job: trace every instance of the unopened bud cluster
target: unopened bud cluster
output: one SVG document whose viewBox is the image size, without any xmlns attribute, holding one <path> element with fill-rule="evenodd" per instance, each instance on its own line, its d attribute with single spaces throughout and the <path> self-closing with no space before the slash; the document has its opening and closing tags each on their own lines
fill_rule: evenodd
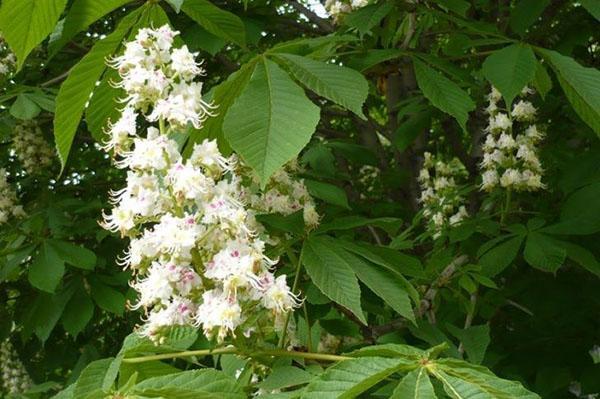
<svg viewBox="0 0 600 399">
<path fill-rule="evenodd" d="M 454 158 L 447 163 L 438 159 L 429 152 L 425 152 L 423 166 L 418 177 L 421 188 L 420 202 L 423 208 L 423 214 L 427 223 L 427 228 L 432 234 L 434 238 L 438 238 L 446 227 L 458 224 L 469 215 L 464 205 L 465 199 L 461 193 L 461 185 L 468 176 L 468 172 L 458 158 Z"/>
<path fill-rule="evenodd" d="M 289 215 L 302 210 L 305 225 L 309 227 L 316 227 L 319 223 L 320 217 L 316 210 L 314 202 L 303 181 L 292 176 L 299 168 L 296 161 L 289 163 L 283 168 L 273 174 L 263 191 L 256 189 L 249 196 L 248 202 L 251 208 L 260 213 L 276 213 L 284 215 Z M 258 181 L 253 182 L 254 187 L 257 187 Z"/>
<path fill-rule="evenodd" d="M 485 130 L 486 136 L 483 146 L 483 159 L 480 165 L 482 173 L 482 190 L 491 191 L 498 187 L 514 191 L 536 191 L 545 187 L 541 180 L 543 170 L 537 154 L 538 152 L 537 146 L 544 136 L 535 123 L 537 109 L 530 102 L 523 99 L 534 92 L 526 86 L 521 93 L 521 98 L 512 107 L 510 114 L 506 111 L 501 109 L 501 93 L 493 87 L 488 97 L 489 104 L 485 111 L 489 116 L 488 125 Z"/>
<path fill-rule="evenodd" d="M 2 383 L 2 390 L 5 394 L 12 395 L 16 395 L 21 394 L 28 390 L 34 384 L 10 341 L 7 339 L 0 344 L 0 368 Z"/>
<path fill-rule="evenodd" d="M 18 202 L 16 193 L 13 187 L 9 184 L 7 171 L 2 167 L 0 170 L 0 224 L 6 223 L 13 217 L 21 217 L 26 216 L 22 206 Z"/>
<path fill-rule="evenodd" d="M 32 121 L 20 121 L 15 125 L 12 147 L 17 158 L 26 172 L 31 175 L 43 172 L 47 167 L 51 165 L 55 154 L 53 149 L 43 137 L 42 130 L 36 122 Z"/>
<path fill-rule="evenodd" d="M 165 26 L 155 30 L 141 29 L 134 42 L 126 44 L 125 54 L 112 60 L 111 64 L 118 69 L 122 80 L 119 84 L 127 92 L 122 118 L 110 127 L 111 137 L 105 148 L 114 152 L 117 167 L 127 169 L 127 187 L 112 193 L 114 208 L 104 218 L 103 226 L 130 238 L 130 246 L 121 264 L 132 269 L 136 277 L 131 284 L 139 294 L 135 307 L 145 310 L 145 323 L 139 331 L 159 344 L 170 327 L 178 325 L 200 326 L 209 339 L 215 338 L 221 342 L 230 337 L 249 336 L 255 332 L 276 329 L 285 315 L 299 305 L 300 301 L 289 289 L 285 275 L 275 277 L 271 268 L 277 263 L 265 255 L 265 238 L 256 232 L 265 230 L 255 221 L 254 212 L 244 203 L 249 188 L 243 187 L 236 156 L 223 157 L 214 141 L 207 140 L 195 145 L 189 158 L 184 160 L 169 133 L 187 123 L 200 127 L 212 106 L 202 100 L 200 90 L 202 84 L 193 80 L 203 73 L 186 48 L 172 49 L 172 40 L 177 33 Z M 157 121 L 160 128 L 150 127 L 144 137 L 138 135 L 136 123 L 138 109 L 149 123 Z M 168 84 L 155 86 L 164 76 Z M 307 198 L 301 206 L 308 206 Z"/>
</svg>

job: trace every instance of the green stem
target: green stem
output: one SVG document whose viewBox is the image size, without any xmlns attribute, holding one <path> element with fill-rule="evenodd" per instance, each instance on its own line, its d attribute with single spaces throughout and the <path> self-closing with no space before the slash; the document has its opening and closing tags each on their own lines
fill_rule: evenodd
<svg viewBox="0 0 600 399">
<path fill-rule="evenodd" d="M 302 253 L 301 251 L 299 260 L 295 255 L 291 249 L 286 253 L 289 258 L 291 262 L 296 264 L 296 271 L 292 287 L 291 292 L 295 294 L 297 293 L 297 287 L 298 285 L 302 262 Z M 292 312 L 288 310 L 285 320 L 282 333 L 278 345 L 280 348 L 284 348 L 286 336 L 287 334 L 287 330 L 291 316 Z"/>
<path fill-rule="evenodd" d="M 307 325 L 307 343 L 308 351 L 311 352 L 312 350 L 312 339 L 311 328 L 309 320 L 307 306 L 305 301 L 302 306 L 303 306 L 304 317 Z"/>
<path fill-rule="evenodd" d="M 220 354 L 235 354 L 246 355 L 250 357 L 270 356 L 281 357 L 296 357 L 313 360 L 329 361 L 333 362 L 351 359 L 351 357 L 331 354 L 294 351 L 289 351 L 281 349 L 265 349 L 247 353 L 240 351 L 234 347 L 228 347 L 224 348 L 208 349 L 186 351 L 153 355 L 128 358 L 123 359 L 123 363 L 140 363 L 159 360 L 181 358 L 195 356 L 204 356 Z"/>
</svg>

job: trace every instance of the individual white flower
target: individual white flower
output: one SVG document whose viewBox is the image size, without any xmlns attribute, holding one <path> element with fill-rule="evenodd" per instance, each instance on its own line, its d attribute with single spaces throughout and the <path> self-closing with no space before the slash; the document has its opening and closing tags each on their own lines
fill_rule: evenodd
<svg viewBox="0 0 600 399">
<path fill-rule="evenodd" d="M 494 170 L 486 170 L 482 175 L 482 183 L 481 188 L 484 190 L 488 191 L 496 187 L 499 182 L 499 178 L 498 173 Z"/>
<path fill-rule="evenodd" d="M 519 102 L 514 105 L 510 116 L 514 117 L 518 121 L 528 121 L 534 119 L 537 111 L 535 107 L 531 103 L 527 101 L 520 100 Z"/>
<path fill-rule="evenodd" d="M 512 122 L 507 114 L 501 113 L 497 113 L 494 117 L 490 118 L 489 125 L 489 130 L 492 131 L 499 131 L 497 130 L 506 131 L 512 127 Z"/>
<path fill-rule="evenodd" d="M 521 174 L 518 170 L 514 169 L 506 169 L 500 179 L 500 183 L 502 187 L 508 187 L 515 186 L 521 183 L 522 179 L 522 175 Z"/>
</svg>

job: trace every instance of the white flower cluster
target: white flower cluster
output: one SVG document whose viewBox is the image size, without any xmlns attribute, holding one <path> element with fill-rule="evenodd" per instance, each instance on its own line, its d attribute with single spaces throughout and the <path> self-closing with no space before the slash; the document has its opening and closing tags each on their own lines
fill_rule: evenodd
<svg viewBox="0 0 600 399">
<path fill-rule="evenodd" d="M 421 188 L 421 192 L 420 201 L 423 207 L 423 214 L 427 220 L 428 229 L 433 233 L 434 239 L 439 237 L 446 227 L 458 224 L 468 216 L 467 210 L 464 205 L 465 200 L 461 194 L 461 190 L 459 183 L 469 175 L 466 169 L 458 158 L 454 158 L 449 162 L 445 162 L 438 160 L 429 152 L 425 152 L 423 166 L 418 177 Z"/>
<path fill-rule="evenodd" d="M 22 166 L 28 174 L 37 174 L 43 171 L 51 165 L 55 153 L 52 147 L 44 140 L 42 132 L 38 124 L 32 121 L 20 121 L 15 127 L 12 148 Z"/>
<path fill-rule="evenodd" d="M 11 74 L 14 70 L 16 62 L 16 58 L 14 53 L 13 53 L 4 39 L 0 33 L 0 75 L 5 76 Z"/>
<path fill-rule="evenodd" d="M 369 4 L 369 0 L 350 0 L 346 1 L 340 0 L 327 0 L 325 4 L 325 8 L 330 15 L 336 20 L 344 14 L 348 14 L 354 10 L 364 7 Z"/>
<path fill-rule="evenodd" d="M 133 308 L 143 308 L 146 313 L 145 323 L 139 332 L 159 343 L 169 327 L 176 325 L 201 326 L 208 339 L 216 338 L 220 342 L 239 333 L 248 336 L 262 326 L 270 324 L 271 328 L 301 301 L 289 290 L 285 275 L 275 277 L 270 269 L 276 262 L 265 256 L 265 242 L 255 233 L 260 228 L 253 214 L 244 204 L 244 189 L 241 185 L 242 177 L 235 171 L 236 161 L 234 156 L 226 158 L 219 152 L 216 142 L 207 140 L 195 145 L 189 159 L 183 160 L 174 141 L 166 133 L 183 122 L 165 115 L 153 116 L 154 112 L 145 116 L 148 121 L 158 120 L 161 131 L 154 127 L 148 128 L 146 138 L 135 134 L 135 122 L 126 135 L 131 144 L 106 147 L 118 155 L 117 167 L 127 169 L 127 187 L 112 193 L 114 207 L 111 213 L 104 216 L 103 227 L 131 238 L 130 246 L 121 264 L 134 270 L 137 278 L 131 284 L 140 295 Z M 153 46 L 167 48 L 175 33 L 164 26 L 157 30 L 141 30 L 134 44 L 152 38 Z M 176 70 L 179 76 L 197 75 L 197 64 L 189 61 L 186 68 L 174 67 L 174 60 L 167 57 L 155 65 L 158 70 Z M 146 83 L 133 87 L 123 84 L 130 100 L 138 93 L 151 93 L 155 81 L 141 79 Z M 185 118 L 190 124 L 198 123 L 206 116 L 204 108 L 189 107 L 198 113 Z M 147 96 L 143 101 L 146 107 L 156 107 L 163 98 L 159 96 L 152 100 Z M 128 69 L 121 74 L 126 81 L 137 80 L 135 69 Z M 128 104 L 123 111 L 123 118 L 127 118 L 131 108 Z M 132 46 L 127 43 L 126 55 Z"/>
<path fill-rule="evenodd" d="M 14 189 L 9 183 L 7 179 L 7 173 L 5 169 L 1 167 L 0 172 L 0 224 L 7 223 L 11 217 L 21 217 L 26 216 L 22 206 L 18 204 L 18 200 Z"/>
<path fill-rule="evenodd" d="M 2 383 L 2 389 L 6 394 L 13 395 L 18 395 L 28 390 L 33 384 L 33 383 L 29 375 L 10 341 L 7 339 L 0 344 L 0 368 Z"/>
<path fill-rule="evenodd" d="M 521 99 L 513 106 L 510 115 L 499 108 L 502 95 L 493 86 L 488 98 L 489 104 L 485 111 L 489 116 L 489 123 L 485 130 L 487 134 L 483 147 L 483 159 L 480 165 L 482 172 L 482 190 L 490 191 L 499 186 L 503 188 L 515 191 L 536 191 L 545 187 L 541 180 L 543 170 L 537 154 L 537 144 L 543 139 L 544 135 L 535 124 L 536 108 L 528 101 Z M 521 94 L 522 98 L 533 93 L 531 89 L 525 87 Z"/>
<path fill-rule="evenodd" d="M 190 122 L 195 128 L 199 128 L 204 120 L 211 115 L 212 105 L 202 99 L 202 83 L 194 79 L 204 75 L 204 71 L 195 60 L 197 53 L 191 53 L 185 45 L 179 48 L 173 48 L 173 41 L 178 32 L 171 29 L 167 24 L 156 30 L 147 28 L 140 29 L 134 41 L 125 44 L 124 54 L 109 61 L 110 66 L 118 70 L 121 80 L 114 85 L 123 89 L 128 94 L 122 101 L 125 105 L 120 119 L 114 123 L 109 124 L 109 139 L 105 146 L 107 150 L 114 149 L 116 153 L 126 151 L 133 144 L 132 139 L 136 132 L 137 111 L 141 111 L 148 121 L 155 122 L 159 121 L 168 123 L 175 128 L 183 128 Z"/>
<path fill-rule="evenodd" d="M 248 201 L 252 209 L 260 213 L 278 213 L 284 215 L 289 215 L 302 210 L 304 222 L 307 227 L 312 228 L 318 226 L 320 217 L 315 208 L 315 204 L 302 179 L 296 179 L 292 177 L 291 173 L 296 172 L 298 168 L 297 162 L 290 162 L 285 167 L 274 173 L 265 187 L 264 191 L 256 190 L 249 196 Z M 254 184 L 255 186 L 259 183 L 255 180 Z"/>
</svg>

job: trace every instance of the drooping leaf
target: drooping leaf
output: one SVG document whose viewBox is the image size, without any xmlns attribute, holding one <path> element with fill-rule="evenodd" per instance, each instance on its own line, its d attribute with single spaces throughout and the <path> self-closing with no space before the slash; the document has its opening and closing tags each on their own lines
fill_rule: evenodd
<svg viewBox="0 0 600 399">
<path fill-rule="evenodd" d="M 522 0 L 517 2 L 515 7 L 512 9 L 509 20 L 509 25 L 514 32 L 522 36 L 525 35 L 528 28 L 535 23 L 550 2 L 550 0 Z"/>
<path fill-rule="evenodd" d="M 579 2 L 596 20 L 600 21 L 600 2 L 597 0 L 580 0 Z"/>
<path fill-rule="evenodd" d="M 400 382 L 395 389 L 390 399 L 433 399 L 437 398 L 425 367 L 419 367 L 406 375 Z"/>
<path fill-rule="evenodd" d="M 424 95 L 434 106 L 454 117 L 462 128 L 466 131 L 466 124 L 469 112 L 475 108 L 475 104 L 467 93 L 462 89 L 458 85 L 416 58 L 413 58 L 415 72 L 418 84 Z"/>
<path fill-rule="evenodd" d="M 316 236 L 318 237 L 312 237 L 305 241 L 302 251 L 302 260 L 308 274 L 315 285 L 328 297 L 335 302 L 345 307 L 354 313 L 359 320 L 366 324 L 366 320 L 361 308 L 360 301 L 361 291 L 354 272 L 340 252 L 340 248 L 330 244 L 332 240 L 325 237 Z"/>
<path fill-rule="evenodd" d="M 264 186 L 272 174 L 291 159 L 295 157 L 308 142 L 316 127 L 319 117 L 319 108 L 312 103 L 298 86 L 272 61 L 264 59 L 257 64 L 249 82 L 227 113 L 223 122 L 223 131 L 232 148 L 254 169 Z"/>
<path fill-rule="evenodd" d="M 75 337 L 83 330 L 93 316 L 94 310 L 94 306 L 92 301 L 88 294 L 82 289 L 78 289 L 65 307 L 61 320 L 66 331 L 70 334 Z"/>
<path fill-rule="evenodd" d="M 482 267 L 482 271 L 487 277 L 492 277 L 498 274 L 511 264 L 516 257 L 523 241 L 523 236 L 517 235 L 496 246 L 485 253 L 480 257 L 479 261 Z"/>
<path fill-rule="evenodd" d="M 40 246 L 37 254 L 34 258 L 29 269 L 28 278 L 30 283 L 35 287 L 41 290 L 52 293 L 58 286 L 63 276 L 65 269 L 64 261 L 51 245 L 46 242 Z"/>
<path fill-rule="evenodd" d="M 344 18 L 344 22 L 346 25 L 356 29 L 362 34 L 366 34 L 373 28 L 380 23 L 380 21 L 388 15 L 393 8 L 393 1 L 384 1 L 377 4 L 371 4 L 362 8 L 360 8 L 351 13 Z"/>
<path fill-rule="evenodd" d="M 68 77 L 61 86 L 56 101 L 56 112 L 54 120 L 54 133 L 56 145 L 61 162 L 61 170 L 65 167 L 76 131 L 90 95 L 94 89 L 97 81 L 99 80 L 106 68 L 105 59 L 114 53 L 129 30 L 137 21 L 145 7 L 141 7 L 125 16 L 120 22 L 114 32 L 96 43 L 92 48 L 71 70 Z"/>
<path fill-rule="evenodd" d="M 96 263 L 96 256 L 94 252 L 81 246 L 65 241 L 50 239 L 52 240 L 47 240 L 47 245 L 51 247 L 60 258 L 65 262 L 79 268 L 87 270 L 92 270 Z"/>
<path fill-rule="evenodd" d="M 560 84 L 567 98 L 579 116 L 585 122 L 600 136 L 600 71 L 595 68 L 590 68 L 584 67 L 579 64 L 572 58 L 562 55 L 557 52 L 549 50 L 543 50 L 542 53 L 549 62 L 556 73 Z"/>
<path fill-rule="evenodd" d="M 91 291 L 92 297 L 99 307 L 109 312 L 121 315 L 125 309 L 125 304 L 126 300 L 123 294 L 115 289 L 97 280 L 91 280 Z"/>
<path fill-rule="evenodd" d="M 313 60 L 309 58 L 291 54 L 277 54 L 276 59 L 283 60 L 293 75 L 298 80 L 308 88 L 316 93 L 353 112 L 365 120 L 362 107 L 368 95 L 368 83 L 362 74 L 357 72 L 352 69 L 345 67 Z"/>
<path fill-rule="evenodd" d="M 208 31 L 215 35 L 231 41 L 241 46 L 245 46 L 246 42 L 245 33 L 245 27 L 241 19 L 234 14 L 219 8 L 207 0 L 185 0 L 181 6 L 182 11 Z"/>
<path fill-rule="evenodd" d="M 469 361 L 476 364 L 480 364 L 483 360 L 488 346 L 490 342 L 490 328 L 488 324 L 473 326 L 464 329 L 460 329 L 448 324 L 448 328 L 449 332 L 460 340 L 468 356 Z"/>
<path fill-rule="evenodd" d="M 559 267 L 563 264 L 566 256 L 566 250 L 551 237 L 547 235 L 537 232 L 530 232 L 527 237 L 523 254 L 526 261 L 532 266 L 545 271 L 549 271 L 553 273 L 557 271 Z"/>
<path fill-rule="evenodd" d="M 496 51 L 486 58 L 483 64 L 483 73 L 487 80 L 501 92 L 507 104 L 512 104 L 513 99 L 521 92 L 523 88 L 533 80 L 535 76 L 537 61 L 533 52 L 530 46 L 522 44 L 514 44 Z"/>
<path fill-rule="evenodd" d="M 67 0 L 3 0 L 0 9 L 0 30 L 17 58 L 17 69 L 21 69 L 25 60 L 31 51 L 47 37 L 53 30 L 58 21 L 61 14 L 65 7 Z"/>
<path fill-rule="evenodd" d="M 363 392 L 392 374 L 410 365 L 410 362 L 400 359 L 395 359 L 371 357 L 363 357 L 354 359 L 343 361 L 329 368 L 322 374 L 307 386 L 301 397 L 303 399 L 323 399 L 346 398 L 354 398 L 358 396 Z"/>
<path fill-rule="evenodd" d="M 482 367 L 472 366 L 465 362 L 459 361 L 452 359 L 443 359 L 435 362 L 435 366 L 429 369 L 435 377 L 443 383 L 446 392 L 452 399 L 540 399 L 538 395 L 527 390 L 518 382 L 498 378 L 486 369 Z"/>
<path fill-rule="evenodd" d="M 541 96 L 543 100 L 546 95 L 552 88 L 552 81 L 546 69 L 542 63 L 538 61 L 536 68 L 535 76 L 534 78 L 533 85 L 537 91 Z"/>
<path fill-rule="evenodd" d="M 348 202 L 347 196 L 344 190 L 335 185 L 314 180 L 306 179 L 304 181 L 307 188 L 310 194 L 314 197 L 322 200 L 328 203 L 342 207 L 348 209 L 350 208 Z"/>
</svg>

